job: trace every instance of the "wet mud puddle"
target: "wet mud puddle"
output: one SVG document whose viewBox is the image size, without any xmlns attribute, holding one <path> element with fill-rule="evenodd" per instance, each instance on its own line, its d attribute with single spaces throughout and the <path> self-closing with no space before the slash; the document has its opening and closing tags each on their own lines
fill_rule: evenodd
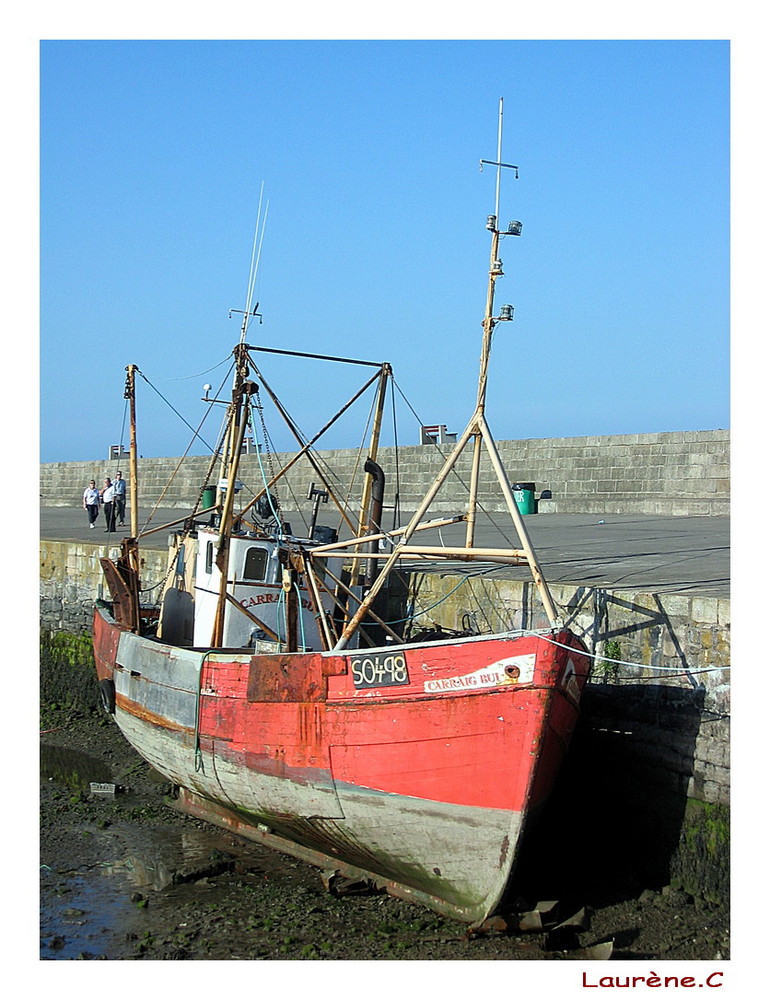
<svg viewBox="0 0 770 1000">
<path fill-rule="evenodd" d="M 331 892 L 317 869 L 167 808 L 162 799 L 162 781 L 111 732 L 83 727 L 53 738 L 70 745 L 41 747 L 40 960 L 147 959 L 358 959 L 473 960 L 618 959 L 720 960 L 729 953 L 729 909 L 673 891 L 631 888 L 606 899 L 569 893 L 564 904 L 548 902 L 559 898 L 552 878 L 542 893 L 535 863 L 530 891 L 538 921 L 523 923 L 534 914 L 518 912 L 477 935 L 418 906 L 383 894 Z M 112 799 L 109 788 L 116 781 L 124 783 Z M 92 793 L 91 782 L 109 787 Z M 92 757 L 80 750 L 92 746 Z"/>
<path fill-rule="evenodd" d="M 139 814 L 136 822 L 132 821 L 132 793 L 118 790 L 115 800 L 96 801 L 90 791 L 92 782 L 108 785 L 114 781 L 109 769 L 103 762 L 78 751 L 42 746 L 41 751 L 41 782 L 49 787 L 42 790 L 71 802 L 83 799 L 81 818 L 74 824 L 71 819 L 63 821 L 60 828 L 46 833 L 40 856 L 40 958 L 44 960 L 115 959 L 136 957 L 138 943 L 146 932 L 148 898 L 175 884 L 205 881 L 207 876 L 231 865 L 238 851 L 230 837 L 215 831 L 156 826 Z"/>
</svg>

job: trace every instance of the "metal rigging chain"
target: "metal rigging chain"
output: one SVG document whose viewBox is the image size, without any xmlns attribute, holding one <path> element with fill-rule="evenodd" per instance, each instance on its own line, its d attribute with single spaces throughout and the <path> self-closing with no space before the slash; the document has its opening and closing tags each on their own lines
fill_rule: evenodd
<svg viewBox="0 0 770 1000">
<path fill-rule="evenodd" d="M 262 434 L 269 475 L 271 482 L 275 477 L 275 473 L 272 453 L 270 449 L 269 439 L 264 417 L 264 409 L 260 395 L 259 386 L 255 384 L 255 388 L 253 394 L 256 400 L 254 405 L 259 415 Z M 282 514 L 280 502 L 277 496 L 274 496 L 276 518 L 280 527 L 282 520 Z M 266 488 L 266 493 L 270 492 Z"/>
</svg>

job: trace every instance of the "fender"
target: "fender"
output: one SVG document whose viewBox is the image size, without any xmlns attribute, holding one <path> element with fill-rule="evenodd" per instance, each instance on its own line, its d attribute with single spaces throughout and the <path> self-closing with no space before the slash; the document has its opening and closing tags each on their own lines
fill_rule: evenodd
<svg viewBox="0 0 770 1000">
<path fill-rule="evenodd" d="M 112 679 L 104 679 L 99 682 L 99 698 L 100 704 L 104 711 L 111 715 L 115 715 L 115 706 L 116 702 L 115 695 L 115 687 Z"/>
</svg>

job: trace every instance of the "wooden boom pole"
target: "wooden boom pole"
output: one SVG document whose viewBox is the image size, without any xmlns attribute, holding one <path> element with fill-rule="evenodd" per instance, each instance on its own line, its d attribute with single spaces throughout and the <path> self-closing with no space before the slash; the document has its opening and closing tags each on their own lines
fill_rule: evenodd
<svg viewBox="0 0 770 1000">
<path fill-rule="evenodd" d="M 135 381 L 136 365 L 132 364 L 126 367 L 127 377 L 124 395 L 129 401 L 130 435 L 129 462 L 129 489 L 130 511 L 130 535 L 135 539 L 138 535 L 138 473 L 137 450 L 135 397 Z"/>
</svg>

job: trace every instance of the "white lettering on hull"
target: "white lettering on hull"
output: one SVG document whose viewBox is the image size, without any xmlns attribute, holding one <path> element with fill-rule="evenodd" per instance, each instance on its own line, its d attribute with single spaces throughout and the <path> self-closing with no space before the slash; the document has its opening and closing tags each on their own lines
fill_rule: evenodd
<svg viewBox="0 0 770 1000">
<path fill-rule="evenodd" d="M 535 653 L 521 654 L 499 660 L 471 673 L 451 677 L 428 680 L 424 682 L 425 693 L 439 693 L 443 691 L 478 690 L 505 685 L 531 683 L 534 675 Z"/>
</svg>

